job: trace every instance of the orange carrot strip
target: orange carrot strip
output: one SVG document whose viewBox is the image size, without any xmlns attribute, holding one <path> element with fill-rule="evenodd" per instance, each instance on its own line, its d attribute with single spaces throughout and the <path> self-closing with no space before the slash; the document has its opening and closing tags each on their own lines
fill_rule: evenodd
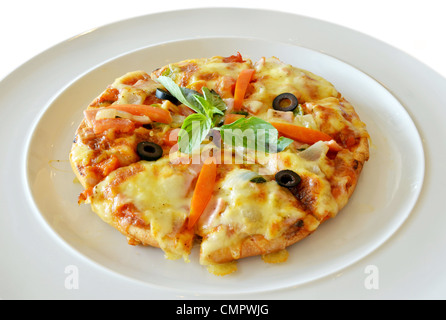
<svg viewBox="0 0 446 320">
<path fill-rule="evenodd" d="M 216 180 L 217 168 L 216 159 L 212 157 L 207 159 L 203 165 L 198 177 L 198 178 L 192 198 L 191 202 L 190 217 L 189 215 L 188 228 L 190 229 L 194 226 L 205 209 L 212 196 Z"/>
<path fill-rule="evenodd" d="M 135 125 L 132 121 L 128 119 L 118 118 L 114 118 L 112 119 L 106 119 L 94 120 L 92 121 L 93 125 L 93 129 L 96 134 L 99 134 L 104 132 L 109 129 L 113 129 L 120 132 L 126 133 L 131 132 L 135 129 Z"/>
<path fill-rule="evenodd" d="M 305 127 L 299 126 L 293 124 L 287 123 L 281 123 L 275 122 L 271 123 L 279 132 L 279 133 L 288 138 L 299 141 L 304 143 L 313 144 L 319 141 L 324 141 L 331 142 L 327 144 L 332 151 L 339 151 L 343 149 L 334 141 L 332 137 L 320 131 Z"/>
<path fill-rule="evenodd" d="M 149 117 L 153 121 L 167 124 L 171 123 L 172 119 L 170 112 L 161 108 L 147 105 L 127 104 L 121 104 L 117 105 L 111 105 L 107 108 L 112 108 L 117 110 L 124 111 L 130 113 L 134 115 L 144 115 Z"/>
<path fill-rule="evenodd" d="M 250 82 L 255 71 L 254 69 L 245 69 L 240 72 L 236 82 L 234 96 L 234 103 L 233 108 L 235 111 L 239 111 L 241 109 L 242 103 L 244 99 L 248 85 Z"/>
<path fill-rule="evenodd" d="M 230 113 L 225 116 L 224 124 L 228 124 L 232 123 L 241 118 L 244 118 L 245 116 L 246 115 L 238 114 L 232 114 Z"/>
</svg>

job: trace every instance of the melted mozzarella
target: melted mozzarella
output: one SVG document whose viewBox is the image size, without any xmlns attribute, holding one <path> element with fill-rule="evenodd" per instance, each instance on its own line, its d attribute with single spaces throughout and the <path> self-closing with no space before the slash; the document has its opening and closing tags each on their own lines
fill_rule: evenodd
<svg viewBox="0 0 446 320">
<path fill-rule="evenodd" d="M 338 205 L 331 191 L 331 185 L 327 179 L 327 175 L 331 174 L 333 168 L 328 162 L 326 155 L 328 149 L 327 145 L 322 142 L 318 142 L 301 153 L 295 153 L 288 150 L 278 154 L 279 155 L 278 166 L 280 170 L 285 169 L 289 169 L 294 171 L 303 177 L 307 177 L 309 181 L 317 191 L 317 196 L 315 200 L 314 207 L 312 214 L 320 220 L 327 216 L 334 216 L 338 211 Z M 318 222 L 311 220 L 309 220 L 313 226 Z"/>
<path fill-rule="evenodd" d="M 167 253 L 172 250 L 172 239 L 181 229 L 189 214 L 191 197 L 188 190 L 196 176 L 196 172 L 182 166 L 172 166 L 167 157 L 156 161 L 141 161 L 137 164 L 142 166 L 142 170 L 126 178 L 116 185 L 118 171 L 127 169 L 119 169 L 111 174 L 95 187 L 94 193 L 90 200 L 93 209 L 106 223 L 112 223 L 118 209 L 126 204 L 132 204 L 136 209 L 135 215 L 149 226 L 151 237 L 156 240 L 162 249 Z"/>
<path fill-rule="evenodd" d="M 130 201 L 141 213 L 141 217 L 146 223 L 152 225 L 152 232 L 155 236 L 159 235 L 165 235 L 173 231 L 173 226 L 180 227 L 188 215 L 190 200 L 187 196 L 187 188 L 189 187 L 191 177 L 177 170 L 164 161 L 158 162 L 143 162 L 145 169 L 139 174 L 133 176 L 120 185 L 117 192 L 124 197 L 124 201 Z"/>
<path fill-rule="evenodd" d="M 233 254 L 235 258 L 240 254 L 237 250 L 244 239 L 250 235 L 261 234 L 267 239 L 279 237 L 283 230 L 276 227 L 288 219 L 296 220 L 304 217 L 305 213 L 297 209 L 295 199 L 289 195 L 288 191 L 278 185 L 274 180 L 263 183 L 251 183 L 247 177 L 250 170 L 242 169 L 235 169 L 229 173 L 219 184 L 214 197 L 225 204 L 223 210 L 209 216 L 207 221 L 201 221 L 205 230 L 203 231 L 206 235 L 201 244 L 202 257 L 205 257 L 217 250 L 227 248 L 233 248 Z M 200 263 L 207 264 L 204 259 Z"/>
<path fill-rule="evenodd" d="M 117 89 L 119 91 L 118 100 L 113 103 L 115 104 L 143 104 L 144 100 L 158 88 L 160 87 L 160 84 L 150 78 L 148 74 L 143 71 L 133 71 L 126 74 L 118 78 L 113 82 L 112 87 Z"/>
<path fill-rule="evenodd" d="M 339 94 L 332 84 L 326 80 L 308 71 L 291 66 L 282 62 L 274 57 L 269 58 L 263 58 L 255 64 L 255 77 L 257 80 L 253 83 L 254 89 L 253 94 L 247 97 L 244 105 L 250 105 L 254 101 L 260 101 L 264 107 L 253 110 L 256 115 L 261 116 L 272 107 L 272 103 L 275 97 L 285 92 L 294 94 L 298 98 L 300 102 L 305 101 L 310 101 L 330 97 L 337 97 Z"/>
<path fill-rule="evenodd" d="M 71 161 L 77 165 L 78 167 L 82 166 L 86 166 L 90 164 L 91 159 L 93 158 L 94 152 L 91 148 L 86 145 L 82 143 L 78 140 L 74 145 L 70 154 Z"/>
<path fill-rule="evenodd" d="M 312 110 L 315 120 L 319 126 L 324 128 L 324 131 L 329 134 L 334 134 L 342 132 L 343 130 L 347 130 L 351 132 L 356 136 L 364 136 L 368 137 L 368 133 L 366 131 L 365 125 L 359 118 L 350 103 L 343 99 L 331 98 L 325 98 L 327 99 L 322 99 L 316 103 L 308 103 L 309 108 Z M 345 118 L 349 116 L 349 119 Z"/>
<path fill-rule="evenodd" d="M 238 258 L 241 243 L 248 237 L 254 235 L 261 235 L 268 240 L 280 237 L 287 229 L 282 227 L 291 221 L 303 220 L 305 228 L 310 232 L 316 229 L 324 217 L 336 215 L 338 209 L 338 205 L 331 193 L 331 187 L 324 172 L 329 170 L 329 165 L 326 161 L 326 155 L 328 148 L 322 141 L 300 153 L 296 153 L 289 150 L 276 154 L 268 154 L 262 160 L 267 166 L 254 165 L 256 172 L 245 169 L 238 168 L 231 171 L 220 181 L 214 194 L 214 198 L 200 222 L 204 238 L 201 244 L 201 264 L 207 264 L 206 257 L 221 249 L 230 248 L 233 258 Z M 296 199 L 286 188 L 279 186 L 272 176 L 281 169 L 290 169 L 307 179 L 309 184 L 314 184 L 316 191 L 312 213 L 310 215 L 298 205 Z M 260 172 L 270 179 L 264 183 L 253 183 L 249 180 Z"/>
</svg>

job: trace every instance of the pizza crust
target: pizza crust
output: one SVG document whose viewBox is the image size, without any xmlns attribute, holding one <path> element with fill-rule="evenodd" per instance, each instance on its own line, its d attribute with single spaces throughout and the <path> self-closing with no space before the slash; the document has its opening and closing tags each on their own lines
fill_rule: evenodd
<svg viewBox="0 0 446 320">
<path fill-rule="evenodd" d="M 226 247 L 212 252 L 206 255 L 201 252 L 200 257 L 200 264 L 204 265 L 221 264 L 249 257 L 267 254 L 277 252 L 286 248 L 309 236 L 313 232 L 298 226 L 293 226 L 287 230 L 287 233 L 277 238 L 268 240 L 262 235 L 252 235 L 248 237 L 235 247 Z"/>
</svg>

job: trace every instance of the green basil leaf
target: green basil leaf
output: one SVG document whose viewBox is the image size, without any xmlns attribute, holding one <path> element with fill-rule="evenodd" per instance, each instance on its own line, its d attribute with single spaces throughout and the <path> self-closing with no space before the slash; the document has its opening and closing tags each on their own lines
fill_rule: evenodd
<svg viewBox="0 0 446 320">
<path fill-rule="evenodd" d="M 205 98 L 210 104 L 216 108 L 222 113 L 227 109 L 227 105 L 226 104 L 223 100 L 218 93 L 213 90 L 209 90 L 207 87 L 203 87 L 202 90 Z"/>
<path fill-rule="evenodd" d="M 226 112 L 227 106 L 223 99 L 222 99 L 220 95 L 213 90 L 209 90 L 208 88 L 204 87 L 203 86 L 202 90 L 207 101 L 208 100 L 209 101 L 211 105 L 215 107 L 213 116 L 212 117 L 213 126 L 219 125 L 223 120 L 225 112 Z"/>
<path fill-rule="evenodd" d="M 294 140 L 284 137 L 280 137 L 277 142 L 277 152 L 281 152 L 282 151 L 292 143 L 294 142 Z"/>
<path fill-rule="evenodd" d="M 209 117 L 211 119 L 213 118 L 214 114 L 219 114 L 223 115 L 223 112 L 221 111 L 210 103 L 205 97 L 199 95 L 195 95 L 194 98 L 199 102 L 201 106 L 204 111 L 205 115 Z"/>
<path fill-rule="evenodd" d="M 277 131 L 274 126 L 273 126 L 268 122 L 260 118 L 256 117 L 252 116 L 254 117 L 244 118 L 240 118 L 233 122 L 229 124 L 225 125 L 222 126 L 221 129 L 239 129 L 243 131 L 247 129 L 265 129 L 265 130 L 269 129 L 273 129 Z"/>
<path fill-rule="evenodd" d="M 220 129 L 222 140 L 226 143 L 233 146 L 241 146 L 247 148 L 270 153 L 274 153 L 282 151 L 290 144 L 294 141 L 285 137 L 278 138 L 278 131 L 273 125 L 266 121 L 257 117 L 251 117 L 249 118 L 241 118 L 230 124 L 221 126 Z"/>
<path fill-rule="evenodd" d="M 293 110 L 293 114 L 296 115 L 304 115 L 304 112 L 302 107 L 301 104 L 297 104 L 299 105 Z"/>
<path fill-rule="evenodd" d="M 179 151 L 181 152 L 190 154 L 197 148 L 199 147 L 208 134 L 211 128 L 212 122 L 205 114 L 200 113 L 196 113 L 188 116 L 184 121 L 178 136 L 178 141 Z"/>
<path fill-rule="evenodd" d="M 164 76 L 159 76 L 156 80 L 164 86 L 169 92 L 171 94 L 181 102 L 193 110 L 198 113 L 205 113 L 201 104 L 194 97 L 201 94 L 196 91 L 178 86 L 171 78 Z"/>
</svg>

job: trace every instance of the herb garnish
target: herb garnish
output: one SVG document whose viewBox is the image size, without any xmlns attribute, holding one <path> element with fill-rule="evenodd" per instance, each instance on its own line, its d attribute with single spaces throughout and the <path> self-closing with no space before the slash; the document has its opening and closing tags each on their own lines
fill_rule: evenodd
<svg viewBox="0 0 446 320">
<path fill-rule="evenodd" d="M 216 127 L 221 121 L 227 108 L 226 104 L 223 100 L 216 92 L 205 87 L 202 88 L 203 95 L 191 89 L 178 86 L 171 78 L 165 76 L 161 76 L 156 79 L 160 83 L 176 98 L 181 102 L 196 112 L 188 116 L 183 123 L 178 138 L 179 150 L 184 153 L 191 153 L 201 145 L 202 141 L 206 139 L 211 129 L 215 129 L 220 131 L 222 140 L 227 144 L 234 146 L 241 146 L 266 152 L 279 152 L 285 149 L 293 140 L 283 137 L 278 138 L 278 130 L 268 122 L 257 117 L 241 118 L 230 124 L 224 125 L 220 127 Z"/>
</svg>

